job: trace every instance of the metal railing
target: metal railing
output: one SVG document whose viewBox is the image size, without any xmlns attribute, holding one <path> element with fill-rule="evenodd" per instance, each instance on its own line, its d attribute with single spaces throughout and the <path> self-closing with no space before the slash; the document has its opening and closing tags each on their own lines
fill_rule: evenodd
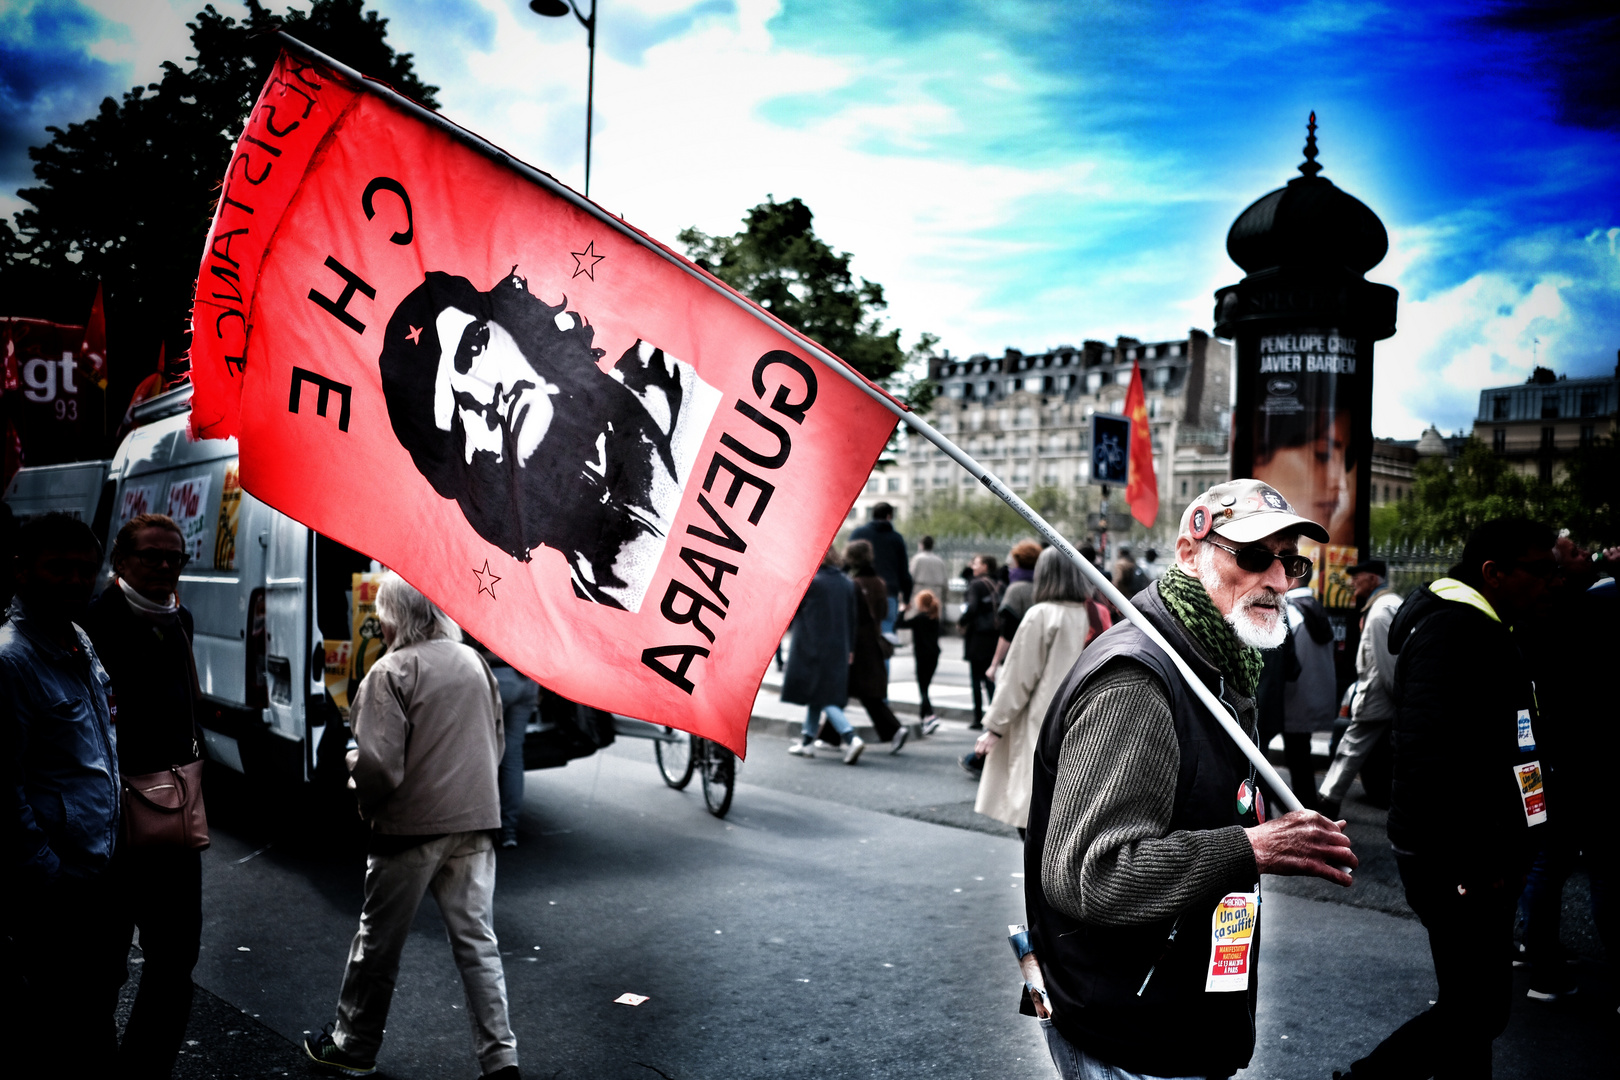
<svg viewBox="0 0 1620 1080">
<path fill-rule="evenodd" d="M 1392 588 L 1403 596 L 1419 585 L 1428 583 L 1448 575 L 1450 568 L 1461 558 L 1461 549 L 1450 545 L 1430 545 L 1408 542 L 1372 546 L 1372 557 L 1386 562 L 1388 571 L 1387 579 Z"/>
</svg>

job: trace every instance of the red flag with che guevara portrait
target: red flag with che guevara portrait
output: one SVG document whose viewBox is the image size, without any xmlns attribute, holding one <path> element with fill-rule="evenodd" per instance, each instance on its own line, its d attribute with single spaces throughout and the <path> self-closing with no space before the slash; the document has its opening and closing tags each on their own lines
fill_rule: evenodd
<svg viewBox="0 0 1620 1080">
<path fill-rule="evenodd" d="M 192 356 L 194 434 L 239 439 L 241 486 L 271 506 L 396 570 L 501 656 L 565 698 L 694 732 L 741 752 L 758 681 L 816 566 L 893 429 L 889 409 L 677 256 L 386 90 L 285 52 L 250 115 L 227 171 L 197 285 Z"/>
</svg>

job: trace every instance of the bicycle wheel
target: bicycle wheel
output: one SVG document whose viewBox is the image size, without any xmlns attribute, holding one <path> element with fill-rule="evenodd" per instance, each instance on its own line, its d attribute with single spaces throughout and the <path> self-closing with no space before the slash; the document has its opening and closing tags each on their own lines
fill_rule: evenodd
<svg viewBox="0 0 1620 1080">
<path fill-rule="evenodd" d="M 717 817 L 724 817 L 732 803 L 735 775 L 735 757 L 730 751 L 714 743 L 708 743 L 704 748 L 702 777 L 705 802 L 710 812 Z"/>
<path fill-rule="evenodd" d="M 665 726 L 664 733 L 674 737 L 671 741 L 659 740 L 654 743 L 658 768 L 666 784 L 677 791 L 683 789 L 691 780 L 694 769 L 694 757 L 691 735 Z"/>
</svg>

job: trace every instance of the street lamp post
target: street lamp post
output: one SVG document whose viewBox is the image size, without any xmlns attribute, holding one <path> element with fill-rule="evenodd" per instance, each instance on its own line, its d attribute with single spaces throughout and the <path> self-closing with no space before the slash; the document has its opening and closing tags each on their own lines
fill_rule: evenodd
<svg viewBox="0 0 1620 1080">
<path fill-rule="evenodd" d="M 587 30 L 589 55 L 587 93 L 587 114 L 585 144 L 585 171 L 584 194 L 589 197 L 591 158 L 591 142 L 594 84 L 594 59 L 596 16 L 596 0 L 591 0 L 590 15 L 583 15 L 574 0 L 531 0 L 530 9 L 540 15 L 548 17 L 563 17 L 572 12 L 581 25 Z"/>
</svg>

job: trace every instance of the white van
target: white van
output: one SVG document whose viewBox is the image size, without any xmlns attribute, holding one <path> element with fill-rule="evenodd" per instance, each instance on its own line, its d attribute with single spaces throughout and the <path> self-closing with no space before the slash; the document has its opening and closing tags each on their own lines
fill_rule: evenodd
<svg viewBox="0 0 1620 1080">
<path fill-rule="evenodd" d="M 202 720 L 207 757 L 242 774 L 273 781 L 342 780 L 349 732 L 326 686 L 326 640 L 350 640 L 353 574 L 379 569 L 372 560 L 268 507 L 240 488 L 236 440 L 191 440 L 186 433 L 192 389 L 189 383 L 135 407 L 133 428 L 109 461 L 21 469 L 5 493 L 19 520 L 57 510 L 90 522 L 110 554 L 102 574 L 102 587 L 111 582 L 110 544 L 125 521 L 142 512 L 166 513 L 180 525 L 193 558 L 180 577 L 179 596 L 195 617 L 194 653 L 206 710 Z M 544 693 L 540 711 L 529 723 L 524 752 L 527 769 L 557 766 L 592 752 L 615 737 L 611 718 Z"/>
</svg>

